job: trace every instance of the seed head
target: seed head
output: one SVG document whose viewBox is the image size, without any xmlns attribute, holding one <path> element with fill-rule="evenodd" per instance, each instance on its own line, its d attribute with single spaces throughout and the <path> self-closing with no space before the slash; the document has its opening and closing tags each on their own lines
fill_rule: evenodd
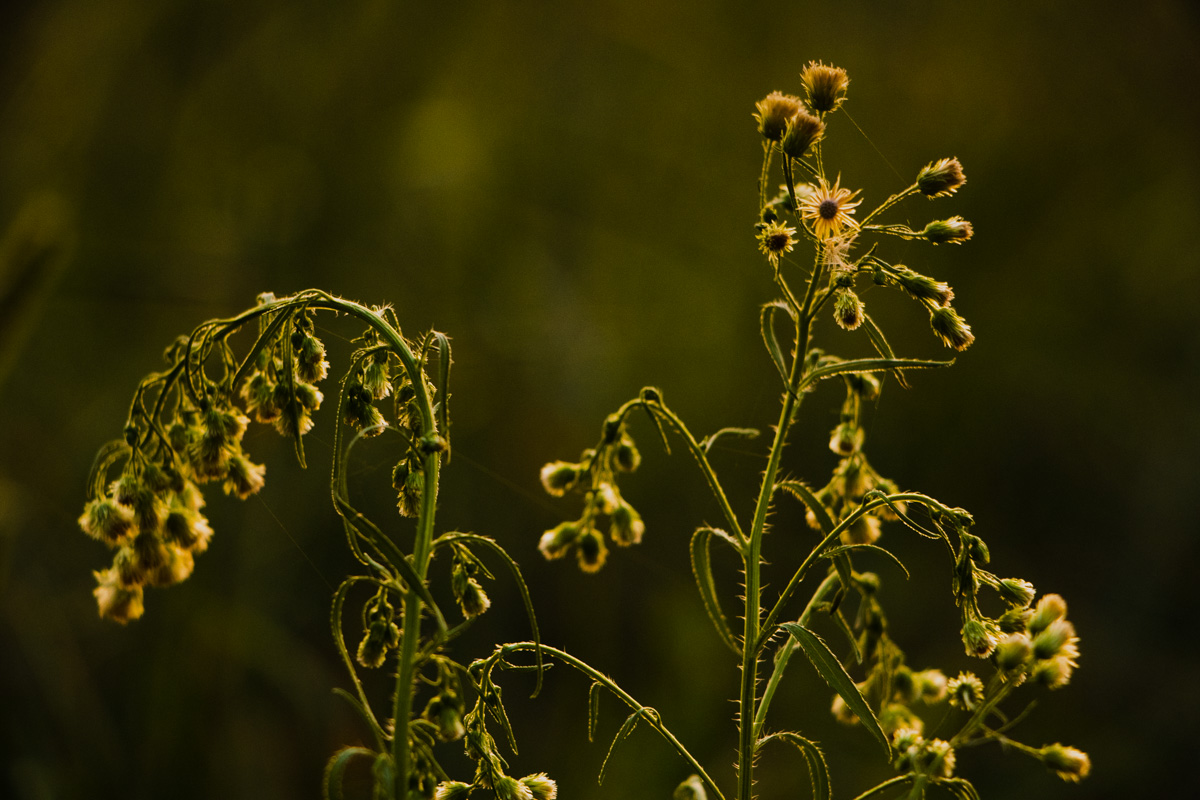
<svg viewBox="0 0 1200 800">
<path fill-rule="evenodd" d="M 824 113 L 836 110 L 845 99 L 849 81 L 846 71 L 842 68 L 826 65 L 815 61 L 809 63 L 801 73 L 801 80 L 807 92 L 809 106 L 815 111 Z"/>
<path fill-rule="evenodd" d="M 916 183 L 920 192 L 928 197 L 933 198 L 948 196 L 954 193 L 966 182 L 961 163 L 955 158 L 943 158 L 924 167 L 918 175 Z"/>
<path fill-rule="evenodd" d="M 826 125 L 823 121 L 801 109 L 794 114 L 787 122 L 784 134 L 781 143 L 781 148 L 788 157 L 795 159 L 802 159 L 811 147 L 823 138 Z"/>
<path fill-rule="evenodd" d="M 758 130 L 763 137 L 769 141 L 778 142 L 782 139 L 789 119 L 804 108 L 799 97 L 784 94 L 776 91 L 769 94 L 762 100 L 756 103 L 757 112 L 753 115 L 758 124 Z"/>
</svg>

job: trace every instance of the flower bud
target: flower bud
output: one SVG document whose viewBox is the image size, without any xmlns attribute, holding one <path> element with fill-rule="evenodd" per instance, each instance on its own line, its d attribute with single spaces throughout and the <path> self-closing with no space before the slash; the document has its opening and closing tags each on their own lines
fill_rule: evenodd
<svg viewBox="0 0 1200 800">
<path fill-rule="evenodd" d="M 956 763 L 955 753 L 949 742 L 939 739 L 934 739 L 926 742 L 922 760 L 926 773 L 946 778 L 952 777 Z"/>
<path fill-rule="evenodd" d="M 843 422 L 833 430 L 829 444 L 830 451 L 842 456 L 847 456 L 861 449 L 865 436 L 864 430 L 858 425 L 852 422 Z"/>
<path fill-rule="evenodd" d="M 896 265 L 895 270 L 895 278 L 902 289 L 915 299 L 934 302 L 941 306 L 949 305 L 954 296 L 953 291 L 947 283 L 937 281 L 927 276 L 918 273 L 903 265 Z"/>
<path fill-rule="evenodd" d="M 541 471 L 541 481 L 546 492 L 552 496 L 561 497 L 576 483 L 581 471 L 579 464 L 562 461 L 555 461 L 545 464 Z"/>
<path fill-rule="evenodd" d="M 493 787 L 497 800 L 533 800 L 533 794 L 531 789 L 523 783 L 515 779 L 508 776 L 502 776 L 496 780 Z"/>
<path fill-rule="evenodd" d="M 1013 607 L 1003 613 L 997 621 L 1001 632 L 1006 633 L 1012 633 L 1025 632 L 1027 628 L 1027 624 L 1033 613 L 1029 608 Z"/>
<path fill-rule="evenodd" d="M 995 651 L 996 666 L 1003 671 L 1012 671 L 1020 668 L 1029 661 L 1032 653 L 1032 642 L 1025 633 L 1014 633 L 1008 635 L 999 642 Z"/>
<path fill-rule="evenodd" d="M 165 547 L 166 559 L 159 567 L 151 571 L 148 575 L 148 584 L 157 587 L 165 587 L 180 583 L 188 578 L 194 569 L 194 557 L 190 551 L 174 546 Z"/>
<path fill-rule="evenodd" d="M 626 472 L 634 472 L 640 464 L 641 457 L 631 437 L 624 435 L 613 450 L 613 458 L 614 464 L 619 471 Z"/>
<path fill-rule="evenodd" d="M 588 527 L 581 532 L 578 540 L 577 559 L 580 567 L 584 572 L 593 573 L 598 571 L 603 567 L 607 557 L 607 548 L 603 538 L 594 528 Z"/>
<path fill-rule="evenodd" d="M 1010 603 L 1019 607 L 1026 607 L 1030 605 L 1035 595 L 1034 587 L 1029 581 L 1015 578 L 1006 578 L 999 581 L 997 588 L 1002 597 Z"/>
<path fill-rule="evenodd" d="M 364 636 L 360 643 L 356 654 L 359 664 L 368 668 L 377 668 L 383 665 L 389 651 L 398 645 L 401 633 L 399 627 L 389 619 L 380 617 L 374 620 L 369 624 Z"/>
<path fill-rule="evenodd" d="M 823 137 L 826 123 L 803 110 L 798 110 L 787 122 L 781 142 L 781 148 L 788 157 L 795 159 L 800 159 L 804 157 L 811 146 L 818 142 Z"/>
<path fill-rule="evenodd" d="M 923 701 L 928 704 L 939 702 L 947 696 L 947 678 L 940 670 L 934 669 L 913 673 L 913 681 L 918 693 Z"/>
<path fill-rule="evenodd" d="M 124 625 L 130 620 L 139 618 L 144 613 L 143 598 L 143 590 L 141 585 L 130 587 L 122 585 L 114 569 L 111 568 L 102 572 L 93 572 L 98 584 L 93 593 L 96 598 L 100 617 L 104 619 L 110 619 Z"/>
<path fill-rule="evenodd" d="M 967 654 L 981 658 L 986 658 L 992 653 L 999 639 L 999 627 L 994 621 L 986 618 L 971 618 L 966 621 L 962 629 L 962 637 Z"/>
<path fill-rule="evenodd" d="M 1064 656 L 1058 656 L 1053 658 L 1035 662 L 1030 674 L 1033 680 L 1053 690 L 1061 688 L 1068 684 L 1073 673 L 1075 665 L 1072 660 Z"/>
<path fill-rule="evenodd" d="M 943 158 L 924 167 L 919 173 L 916 181 L 919 191 L 928 197 L 933 198 L 948 196 L 952 194 L 966 182 L 961 163 L 955 158 Z"/>
<path fill-rule="evenodd" d="M 400 515 L 407 517 L 418 517 L 425 485 L 424 474 L 419 470 L 412 470 L 407 473 L 402 490 L 399 491 L 397 505 Z"/>
<path fill-rule="evenodd" d="M 625 501 L 620 499 L 611 513 L 611 523 L 609 534 L 615 544 L 624 547 L 640 543 L 644 533 L 645 525 L 637 511 Z"/>
<path fill-rule="evenodd" d="M 303 334 L 299 345 L 295 350 L 295 354 L 298 368 L 297 373 L 301 380 L 312 383 L 322 380 L 327 376 L 329 366 L 325 357 L 326 353 L 323 343 L 317 338 L 309 334 Z"/>
<path fill-rule="evenodd" d="M 1060 618 L 1049 624 L 1046 628 L 1036 635 L 1033 641 L 1033 651 L 1036 658 L 1041 659 L 1047 659 L 1062 655 L 1070 657 L 1078 654 L 1075 644 L 1078 640 L 1072 623 L 1064 618 Z"/>
<path fill-rule="evenodd" d="M 699 776 L 694 773 L 677 786 L 672 795 L 672 800 L 707 800 L 707 795 L 706 790 Z"/>
<path fill-rule="evenodd" d="M 756 103 L 757 112 L 753 115 L 758 124 L 758 130 L 763 137 L 769 141 L 778 142 L 782 139 L 788 120 L 804 107 L 799 98 L 778 92 L 772 92 L 762 100 Z"/>
<path fill-rule="evenodd" d="M 862 515 L 852 524 L 841 532 L 840 539 L 843 544 L 872 544 L 881 537 L 881 523 L 877 517 L 870 515 Z"/>
<path fill-rule="evenodd" d="M 164 540 L 193 553 L 200 553 L 206 551 L 213 532 L 206 518 L 197 512 L 185 507 L 178 507 L 173 509 L 168 516 L 164 525 Z"/>
<path fill-rule="evenodd" d="M 960 351 L 967 349 L 976 340 L 970 327 L 951 306 L 943 306 L 932 310 L 930 318 L 931 325 L 935 333 L 947 347 Z"/>
<path fill-rule="evenodd" d="M 134 515 L 130 508 L 107 497 L 91 500 L 85 507 L 84 512 L 79 518 L 78 523 L 85 533 L 109 546 L 114 547 L 131 538 L 134 528 Z"/>
<path fill-rule="evenodd" d="M 557 796 L 557 789 L 556 782 L 548 777 L 545 773 L 538 773 L 523 777 L 519 780 L 523 784 L 530 790 L 533 800 L 556 800 Z"/>
<path fill-rule="evenodd" d="M 845 98 L 849 81 L 846 71 L 841 68 L 826 65 L 815 61 L 809 63 L 801 73 L 801 80 L 807 92 L 809 105 L 816 112 L 829 112 L 839 107 Z"/>
<path fill-rule="evenodd" d="M 1049 594 L 1044 596 L 1038 601 L 1033 614 L 1028 623 L 1028 631 L 1035 636 L 1043 631 L 1055 620 L 1065 617 L 1068 608 L 1065 601 L 1059 594 Z"/>
<path fill-rule="evenodd" d="M 541 537 L 538 548 L 547 560 L 557 559 L 565 555 L 578 538 L 581 530 L 577 522 L 565 521 L 554 528 L 545 532 Z"/>
<path fill-rule="evenodd" d="M 227 471 L 222 488 L 226 494 L 236 494 L 238 498 L 244 500 L 261 489 L 265 482 L 265 465 L 253 464 L 243 453 L 236 453 L 230 457 Z"/>
<path fill-rule="evenodd" d="M 907 729 L 920 733 L 923 729 L 924 721 L 905 705 L 898 703 L 892 703 L 885 706 L 878 715 L 881 728 L 886 733 Z"/>
<path fill-rule="evenodd" d="M 834 319 L 840 327 L 849 331 L 855 330 L 862 324 L 865 313 L 864 305 L 859 297 L 852 289 L 846 288 L 836 289 L 834 307 Z"/>
<path fill-rule="evenodd" d="M 960 244 L 973 237 L 973 226 L 959 215 L 946 220 L 936 220 L 928 223 L 920 235 L 933 244 L 948 243 Z"/>
<path fill-rule="evenodd" d="M 445 781 L 437 785 L 434 795 L 434 800 L 466 800 L 473 787 L 469 784 L 456 781 Z"/>
<path fill-rule="evenodd" d="M 381 351 L 375 355 L 370 363 L 364 368 L 362 384 L 365 390 L 376 400 L 383 399 L 389 396 L 392 391 L 388 366 L 388 357 L 386 352 Z"/>
<path fill-rule="evenodd" d="M 457 597 L 458 604 L 465 618 L 469 619 L 480 615 L 489 609 L 492 602 L 474 577 L 468 579 L 461 595 Z"/>
<path fill-rule="evenodd" d="M 1090 760 L 1087 754 L 1075 748 L 1065 746 L 1058 743 L 1041 748 L 1040 756 L 1044 764 L 1049 768 L 1055 770 L 1059 777 L 1067 781 L 1076 782 L 1088 776 L 1090 772 Z"/>
</svg>

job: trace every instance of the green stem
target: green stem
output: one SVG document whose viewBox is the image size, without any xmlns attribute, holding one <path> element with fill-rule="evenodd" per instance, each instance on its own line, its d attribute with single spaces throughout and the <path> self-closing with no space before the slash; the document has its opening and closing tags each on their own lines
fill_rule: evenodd
<svg viewBox="0 0 1200 800">
<path fill-rule="evenodd" d="M 657 711 L 640 703 L 612 680 L 583 661 L 563 651 L 553 647 L 529 642 L 507 643 L 499 647 L 497 653 L 501 655 L 513 652 L 540 650 L 576 670 L 607 689 L 635 712 L 645 712 L 641 718 L 673 746 L 677 753 L 688 762 L 717 800 L 725 800 L 717 785 L 696 759 L 662 722 Z"/>
<path fill-rule="evenodd" d="M 883 782 L 861 794 L 853 800 L 864 800 L 875 795 L 883 792 L 890 788 L 908 783 L 913 780 L 913 775 L 906 774 L 895 777 Z"/>
<path fill-rule="evenodd" d="M 772 701 L 787 665 L 797 645 L 795 638 L 789 636 L 781 646 L 776 658 L 771 676 L 765 689 L 754 720 L 754 736 L 756 740 L 761 737 L 768 709 Z M 807 626 L 816 608 L 832 590 L 839 586 L 839 580 L 836 573 L 831 573 L 818 587 L 798 620 L 800 625 Z"/>
</svg>

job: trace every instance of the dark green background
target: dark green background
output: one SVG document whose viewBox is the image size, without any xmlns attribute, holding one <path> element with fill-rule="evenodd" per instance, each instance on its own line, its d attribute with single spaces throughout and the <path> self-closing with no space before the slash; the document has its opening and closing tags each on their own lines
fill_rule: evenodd
<svg viewBox="0 0 1200 800">
<path fill-rule="evenodd" d="M 1093 755 L 1094 775 L 1079 787 L 1063 784 L 1030 759 L 989 748 L 960 752 L 961 771 L 989 798 L 1162 796 L 1190 771 L 1200 678 L 1194 632 L 1198 453 L 1195 235 L 1200 212 L 1198 15 L 1190 2 L 843 2 L 273 3 L 128 1 L 15 3 L 0 13 L 0 225 L 10 236 L 0 280 L 24 302 L 3 308 L 0 413 L 0 795 L 17 798 L 316 797 L 324 758 L 365 733 L 329 688 L 346 684 L 327 633 L 329 588 L 352 568 L 326 490 L 331 414 L 320 416 L 304 474 L 273 432 L 252 429 L 247 449 L 269 465 L 267 489 L 247 503 L 210 496 L 216 540 L 185 585 L 148 593 L 146 617 L 124 629 L 95 619 L 91 574 L 108 556 L 75 527 L 93 451 L 119 434 L 132 388 L 176 334 L 249 305 L 258 292 L 320 287 L 368 303 L 391 302 L 411 333 L 432 325 L 454 336 L 454 460 L 446 473 L 439 525 L 494 535 L 524 563 L 548 640 L 590 660 L 660 712 L 722 781 L 730 782 L 736 673 L 691 591 L 686 535 L 720 516 L 686 457 L 665 457 L 644 421 L 635 426 L 646 464 L 623 488 L 648 522 L 647 542 L 593 577 L 538 557 L 536 537 L 577 508 L 542 496 L 537 468 L 593 443 L 605 414 L 652 382 L 698 434 L 726 425 L 770 425 L 779 393 L 757 331 L 757 306 L 774 295 L 752 235 L 760 145 L 749 114 L 768 90 L 799 91 L 798 69 L 815 57 L 850 70 L 849 110 L 870 140 L 835 116 L 827 152 L 846 183 L 877 202 L 938 156 L 959 156 L 970 181 L 955 199 L 905 206 L 913 222 L 960 212 L 977 226 L 967 246 L 894 248 L 892 255 L 951 283 L 979 339 L 952 370 L 915 376 L 910 392 L 889 384 L 870 421 L 867 450 L 885 475 L 974 512 L 997 569 L 1066 595 L 1082 640 L 1081 670 L 1064 692 L 1044 693 L 1018 739 L 1073 744 Z M 617 753 L 603 789 L 594 780 L 607 744 L 585 741 L 586 684 L 556 669 L 541 699 L 526 704 L 527 676 L 507 678 L 521 750 L 513 772 L 550 771 L 565 798 L 666 797 L 687 770 L 646 730 Z M 884 534 L 917 573 L 911 582 L 880 562 L 893 631 L 915 666 L 971 667 L 957 640 L 945 561 L 932 545 L 893 529 Z M 864 733 L 828 721 L 829 691 L 800 663 L 776 711 L 833 751 L 835 796 L 849 798 L 888 774 Z M 821 484 L 835 460 L 823 446 L 840 397 L 829 387 L 809 399 L 788 470 Z M 905 355 L 942 356 L 916 305 L 871 291 L 864 299 Z M 527 632 L 509 581 L 491 588 L 497 607 L 455 651 L 466 660 Z M 403 540 L 412 527 L 388 516 L 386 445 L 364 450 L 355 489 Z M 781 507 L 768 546 L 773 586 L 812 541 L 794 507 Z M 721 449 L 715 462 L 745 512 L 763 463 L 761 443 Z M 797 758 L 780 750 L 762 761 L 762 797 L 808 796 Z M 851 353 L 862 339 L 827 326 L 824 345 Z M 324 321 L 335 359 L 357 330 Z M 601 738 L 620 723 L 616 704 L 604 706 Z M 29 282 L 15 282 L 16 267 L 41 256 Z"/>
</svg>

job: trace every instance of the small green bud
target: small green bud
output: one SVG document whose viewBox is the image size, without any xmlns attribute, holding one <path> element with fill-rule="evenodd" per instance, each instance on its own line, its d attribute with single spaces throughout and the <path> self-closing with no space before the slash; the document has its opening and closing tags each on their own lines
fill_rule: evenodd
<svg viewBox="0 0 1200 800">
<path fill-rule="evenodd" d="M 997 588 L 1002 597 L 1011 604 L 1020 607 L 1026 607 L 1030 605 L 1035 595 L 1034 586 L 1026 580 L 1014 578 L 1006 578 L 999 581 Z"/>
<path fill-rule="evenodd" d="M 611 523 L 609 534 L 615 544 L 624 547 L 640 543 L 644 533 L 645 525 L 637 511 L 625 501 L 620 499 L 611 513 Z"/>
<path fill-rule="evenodd" d="M 469 619 L 480 615 L 489 609 L 492 602 L 475 578 L 469 578 L 466 583 L 461 594 L 456 599 L 465 618 Z"/>
<path fill-rule="evenodd" d="M 631 437 L 625 434 L 613 449 L 613 461 L 618 470 L 624 472 L 634 472 L 640 464 L 641 457 Z"/>
<path fill-rule="evenodd" d="M 1077 782 L 1090 774 L 1090 760 L 1087 754 L 1073 747 L 1067 747 L 1057 743 L 1041 748 L 1040 755 L 1043 762 L 1048 768 L 1055 770 L 1059 777 L 1069 782 Z"/>
<path fill-rule="evenodd" d="M 404 488 L 399 492 L 397 506 L 401 515 L 407 517 L 418 517 L 425 485 L 424 472 L 417 470 L 409 471 L 405 479 Z"/>
<path fill-rule="evenodd" d="M 384 351 L 380 351 L 374 356 L 369 364 L 364 368 L 362 384 L 366 391 L 376 400 L 384 399 L 392 393 L 388 363 L 388 354 Z"/>
<path fill-rule="evenodd" d="M 916 182 L 920 192 L 930 198 L 934 198 L 948 196 L 956 192 L 966 181 L 961 164 L 957 158 L 943 158 L 926 166 L 919 172 Z"/>
<path fill-rule="evenodd" d="M 325 357 L 326 353 L 323 343 L 317 338 L 309 334 L 301 334 L 299 345 L 295 349 L 296 360 L 298 367 L 297 373 L 301 380 L 312 383 L 322 380 L 327 376 L 329 366 Z"/>
<path fill-rule="evenodd" d="M 954 297 L 953 291 L 947 283 L 937 281 L 927 276 L 918 273 L 903 265 L 895 265 L 895 279 L 903 290 L 915 299 L 934 302 L 941 306 L 948 305 Z"/>
<path fill-rule="evenodd" d="M 1000 629 L 1003 633 L 1011 633 L 1026 632 L 1028 623 L 1033 613 L 1031 609 L 1018 607 L 1011 607 L 1001 615 L 997 621 Z"/>
<path fill-rule="evenodd" d="M 1061 688 L 1068 684 L 1073 673 L 1075 665 L 1072 660 L 1064 656 L 1059 656 L 1052 658 L 1035 662 L 1030 674 L 1034 681 L 1047 687 L 1052 690 Z"/>
<path fill-rule="evenodd" d="M 889 703 L 879 714 L 879 723 L 885 733 L 889 733 L 903 729 L 910 729 L 919 732 L 923 730 L 924 723 L 908 706 L 898 703 Z"/>
<path fill-rule="evenodd" d="M 973 225 L 958 215 L 946 220 L 936 220 L 929 223 L 923 230 L 920 235 L 933 244 L 950 243 L 960 244 L 973 237 Z"/>
<path fill-rule="evenodd" d="M 865 316 L 865 308 L 861 300 L 853 290 L 848 288 L 836 289 L 834 307 L 834 318 L 838 325 L 845 330 L 852 331 L 857 329 L 862 323 Z"/>
<path fill-rule="evenodd" d="M 967 654 L 981 658 L 985 658 L 992 654 L 999 639 L 999 627 L 993 620 L 985 618 L 971 618 L 966 621 L 962 629 L 962 637 Z"/>
<path fill-rule="evenodd" d="M 547 776 L 546 773 L 538 773 L 523 777 L 520 780 L 531 792 L 533 800 L 556 800 L 557 796 L 557 789 L 556 782 Z"/>
<path fill-rule="evenodd" d="M 469 784 L 456 781 L 445 781 L 437 785 L 434 795 L 434 800 L 465 800 L 470 793 L 473 787 Z"/>
<path fill-rule="evenodd" d="M 995 659 L 998 668 L 1006 672 L 1012 671 L 1020 668 L 1028 662 L 1033 651 L 1030 638 L 1025 633 L 1014 633 L 1008 635 L 999 642 L 995 651 Z"/>
<path fill-rule="evenodd" d="M 562 557 L 574 544 L 579 537 L 581 529 L 577 522 L 563 522 L 554 528 L 545 532 L 542 536 L 538 548 L 547 560 L 553 560 Z"/>
<path fill-rule="evenodd" d="M 579 464 L 562 461 L 555 461 L 545 464 L 540 472 L 541 481 L 546 492 L 555 497 L 561 497 L 574 486 L 581 472 L 581 468 Z"/>
<path fill-rule="evenodd" d="M 493 787 L 497 800 L 533 800 L 533 794 L 530 788 L 523 783 L 515 779 L 508 776 L 502 776 L 495 781 Z"/>
<path fill-rule="evenodd" d="M 913 673 L 913 682 L 918 694 L 925 703 L 930 704 L 942 701 L 947 696 L 947 678 L 939 669 L 930 669 Z"/>
<path fill-rule="evenodd" d="M 829 444 L 830 451 L 842 456 L 848 456 L 860 450 L 866 434 L 860 426 L 852 422 L 843 422 L 833 430 Z"/>
<path fill-rule="evenodd" d="M 1074 643 L 1078 641 L 1073 624 L 1064 618 L 1060 618 L 1053 621 L 1033 638 L 1033 651 L 1036 658 L 1040 660 L 1053 658 L 1069 650 L 1066 654 L 1070 656 L 1078 654 Z"/>
<path fill-rule="evenodd" d="M 1065 601 L 1059 594 L 1046 594 L 1038 601 L 1033 614 L 1028 623 L 1029 633 L 1035 636 L 1043 631 L 1054 621 L 1064 617 L 1067 612 L 1067 606 Z"/>
<path fill-rule="evenodd" d="M 872 544 L 881 537 L 881 523 L 877 517 L 867 514 L 861 516 L 840 534 L 840 538 L 843 544 Z"/>
<path fill-rule="evenodd" d="M 603 567 L 607 557 L 607 548 L 603 538 L 594 528 L 588 527 L 581 532 L 578 540 L 577 559 L 580 567 L 584 572 L 593 573 L 598 571 Z"/>
<path fill-rule="evenodd" d="M 693 774 L 679 784 L 673 792 L 672 796 L 672 800 L 707 800 L 707 795 L 706 790 L 699 776 L 695 774 Z"/>
</svg>

